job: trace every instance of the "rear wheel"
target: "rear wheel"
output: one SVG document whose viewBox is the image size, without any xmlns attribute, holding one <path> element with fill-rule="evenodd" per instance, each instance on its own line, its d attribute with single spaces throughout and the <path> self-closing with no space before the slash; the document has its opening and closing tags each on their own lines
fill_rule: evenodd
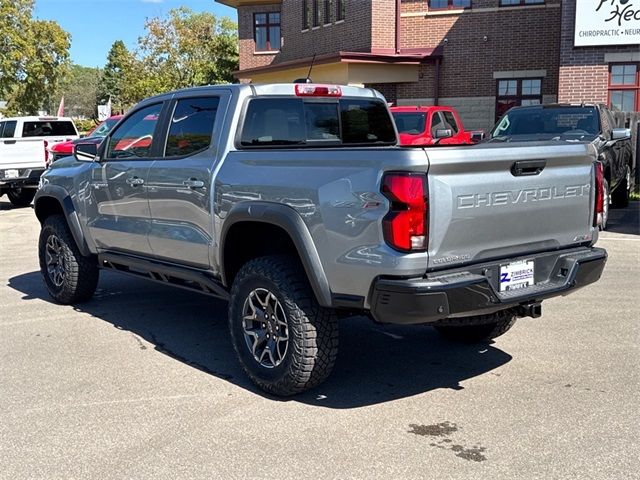
<svg viewBox="0 0 640 480">
<path fill-rule="evenodd" d="M 454 319 L 447 320 L 447 325 L 435 325 L 434 327 L 441 335 L 450 340 L 465 343 L 485 343 L 506 333 L 515 324 L 516 316 L 508 312 L 497 312 L 493 314 Z"/>
<path fill-rule="evenodd" d="M 39 258 L 42 277 L 49 293 L 53 299 L 62 304 L 73 304 L 88 300 L 92 297 L 97 286 L 99 275 L 98 265 L 95 258 L 82 256 L 62 215 L 52 215 L 44 221 L 39 239 Z"/>
<path fill-rule="evenodd" d="M 229 323 L 232 340 L 237 356 L 245 372 L 258 387 L 269 393 L 282 396 L 297 394 L 318 385 L 327 378 L 333 367 L 337 355 L 338 341 L 337 317 L 334 311 L 319 306 L 303 271 L 294 258 L 279 255 L 262 257 L 250 261 L 241 268 L 233 283 L 229 311 Z"/>
<path fill-rule="evenodd" d="M 628 206 L 629 202 L 630 193 L 631 187 L 631 170 L 628 164 L 625 171 L 625 175 L 623 179 L 612 194 L 612 201 L 613 205 L 617 208 L 624 208 Z"/>
<path fill-rule="evenodd" d="M 30 205 L 36 193 L 36 189 L 28 189 L 17 187 L 9 190 L 8 195 L 9 200 L 14 206 L 21 207 L 26 207 Z"/>
</svg>

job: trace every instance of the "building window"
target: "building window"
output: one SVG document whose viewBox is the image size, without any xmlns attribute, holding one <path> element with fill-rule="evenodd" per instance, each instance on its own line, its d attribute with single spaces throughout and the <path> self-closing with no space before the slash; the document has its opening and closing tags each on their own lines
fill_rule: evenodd
<svg viewBox="0 0 640 480">
<path fill-rule="evenodd" d="M 544 4 L 546 0 L 500 0 L 500 6 L 522 6 L 527 5 Z"/>
<path fill-rule="evenodd" d="M 609 103 L 612 109 L 627 112 L 640 111 L 640 76 L 638 64 L 614 64 L 610 66 L 609 83 Z"/>
<path fill-rule="evenodd" d="M 444 9 L 463 9 L 471 7 L 471 0 L 429 0 L 429 10 Z"/>
<path fill-rule="evenodd" d="M 272 12 L 268 13 L 254 13 L 254 28 L 255 50 L 258 51 L 276 51 L 280 49 L 281 43 L 280 16 L 280 12 Z"/>
<path fill-rule="evenodd" d="M 310 28 L 309 2 L 309 0 L 303 0 L 302 5 L 302 30 L 306 30 Z"/>
<path fill-rule="evenodd" d="M 312 0 L 312 15 L 313 27 L 317 27 L 320 26 L 321 20 L 321 9 L 320 0 Z"/>
<path fill-rule="evenodd" d="M 542 103 L 541 86 L 542 79 L 507 79 L 503 80 L 498 80 L 497 85 L 496 116 L 498 120 L 506 111 L 515 106 L 520 106 L 537 105 Z"/>
<path fill-rule="evenodd" d="M 330 24 L 332 20 L 332 16 L 333 4 L 332 6 L 333 1 L 331 0 L 324 0 L 324 24 Z"/>
<path fill-rule="evenodd" d="M 336 5 L 335 14 L 335 20 L 337 21 L 341 21 L 345 19 L 345 0 L 335 0 L 335 7 Z"/>
</svg>

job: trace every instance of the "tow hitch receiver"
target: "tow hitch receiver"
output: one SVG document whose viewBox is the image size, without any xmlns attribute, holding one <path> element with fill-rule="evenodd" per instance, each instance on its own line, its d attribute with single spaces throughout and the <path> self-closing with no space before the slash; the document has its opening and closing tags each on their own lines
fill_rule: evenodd
<svg viewBox="0 0 640 480">
<path fill-rule="evenodd" d="M 516 313 L 518 317 L 524 317 L 539 318 L 542 314 L 542 307 L 541 302 L 535 302 L 522 305 L 516 308 Z"/>
</svg>

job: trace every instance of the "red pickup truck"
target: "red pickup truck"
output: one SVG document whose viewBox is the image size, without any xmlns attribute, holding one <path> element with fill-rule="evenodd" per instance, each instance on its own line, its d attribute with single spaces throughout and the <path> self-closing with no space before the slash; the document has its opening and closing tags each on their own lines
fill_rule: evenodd
<svg viewBox="0 0 640 480">
<path fill-rule="evenodd" d="M 399 106 L 390 108 L 399 134 L 400 144 L 405 146 L 414 145 L 458 145 L 478 143 L 484 136 L 484 132 L 478 131 L 466 131 L 456 110 L 450 107 L 442 106 Z"/>
</svg>

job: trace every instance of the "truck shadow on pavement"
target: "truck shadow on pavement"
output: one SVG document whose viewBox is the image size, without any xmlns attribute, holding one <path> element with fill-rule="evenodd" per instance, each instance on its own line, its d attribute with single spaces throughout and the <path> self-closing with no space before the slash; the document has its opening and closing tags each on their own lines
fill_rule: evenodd
<svg viewBox="0 0 640 480">
<path fill-rule="evenodd" d="M 444 340 L 433 329 L 422 326 L 381 326 L 361 317 L 342 320 L 340 326 L 340 353 L 333 373 L 324 384 L 308 392 L 281 401 L 295 401 L 327 408 L 346 409 L 382 403 L 443 388 L 458 390 L 463 389 L 460 383 L 468 379 L 491 372 L 510 361 L 512 357 L 493 345 L 473 346 L 455 344 Z M 231 345 L 227 325 L 227 304 L 198 294 L 108 272 L 102 272 L 98 291 L 92 300 L 73 309 L 108 323 L 131 336 L 131 347 L 152 352 L 152 348 L 186 364 L 264 396 L 244 375 Z M 38 299 L 51 302 L 38 272 L 30 272 L 9 279 L 9 286 L 24 294 L 22 301 Z"/>
<path fill-rule="evenodd" d="M 634 201 L 629 203 L 629 206 L 623 209 L 618 209 L 612 208 L 609 212 L 609 217 L 606 231 L 615 233 L 640 235 L 640 202 Z"/>
</svg>

